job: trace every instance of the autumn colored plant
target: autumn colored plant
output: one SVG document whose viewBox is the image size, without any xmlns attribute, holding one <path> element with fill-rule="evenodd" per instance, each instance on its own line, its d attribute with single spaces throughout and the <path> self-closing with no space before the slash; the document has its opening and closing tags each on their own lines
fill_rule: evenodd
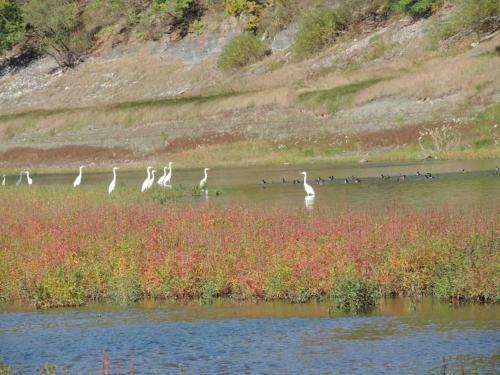
<svg viewBox="0 0 500 375">
<path fill-rule="evenodd" d="M 0 300 L 32 302 L 40 307 L 74 306 L 95 300 L 128 303 L 144 299 L 195 299 L 208 304 L 215 298 L 224 297 L 235 299 L 278 299 L 301 302 L 333 296 L 339 306 L 362 310 L 358 297 L 372 305 L 377 295 L 433 295 L 445 299 L 484 301 L 498 301 L 500 285 L 498 269 L 500 263 L 499 206 L 484 212 L 459 212 L 444 208 L 426 211 L 396 211 L 378 214 L 357 211 L 337 212 L 235 207 L 218 208 L 213 206 L 170 202 L 159 203 L 154 199 L 99 195 L 91 189 L 63 193 L 62 188 L 30 189 L 26 188 L 6 188 L 0 192 Z"/>
</svg>

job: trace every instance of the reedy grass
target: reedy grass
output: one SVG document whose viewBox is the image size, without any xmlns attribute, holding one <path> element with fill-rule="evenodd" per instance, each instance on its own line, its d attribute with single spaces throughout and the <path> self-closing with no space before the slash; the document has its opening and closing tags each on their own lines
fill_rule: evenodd
<svg viewBox="0 0 500 375">
<path fill-rule="evenodd" d="M 499 208 L 484 212 L 453 212 L 443 208 L 424 212 L 371 214 L 357 211 L 338 213 L 323 211 L 312 214 L 306 211 L 274 210 L 241 207 L 219 208 L 203 205 L 159 204 L 154 200 L 141 197 L 133 199 L 125 192 L 108 199 L 101 191 L 83 190 L 69 198 L 58 187 L 39 191 L 25 189 L 5 189 L 0 196 L 0 299 L 7 302 L 30 302 L 39 307 L 72 306 L 95 300 L 128 303 L 144 299 L 199 299 L 201 303 L 209 303 L 215 298 L 285 300 L 292 302 L 304 302 L 333 295 L 339 305 L 361 311 L 366 305 L 357 298 L 373 303 L 372 290 L 383 295 L 391 294 L 416 296 L 430 294 L 445 299 L 497 302 L 500 283 L 498 275 L 500 237 Z M 360 285 L 369 285 L 370 294 L 364 292 Z"/>
</svg>

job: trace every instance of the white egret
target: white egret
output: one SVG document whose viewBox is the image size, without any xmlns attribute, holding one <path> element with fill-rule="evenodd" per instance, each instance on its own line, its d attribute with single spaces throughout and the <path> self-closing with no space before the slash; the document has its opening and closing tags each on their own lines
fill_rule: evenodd
<svg viewBox="0 0 500 375">
<path fill-rule="evenodd" d="M 29 185 L 31 186 L 33 182 L 29 175 L 29 171 L 25 171 L 28 184 Z"/>
<path fill-rule="evenodd" d="M 315 196 L 315 193 L 313 187 L 308 184 L 307 183 L 307 174 L 305 171 L 300 173 L 304 175 L 304 189 L 306 193 L 306 195 L 311 196 Z"/>
<path fill-rule="evenodd" d="M 151 172 L 150 172 L 153 167 L 149 166 L 147 168 L 147 176 L 143 183 L 141 188 L 141 192 L 144 192 L 149 189 L 149 187 L 153 184 L 151 183 L 150 182 L 151 176 Z"/>
<path fill-rule="evenodd" d="M 108 188 L 108 194 L 110 195 L 114 190 L 116 186 L 116 170 L 120 168 L 116 167 L 113 167 L 113 178 Z"/>
<path fill-rule="evenodd" d="M 159 186 L 160 185 L 163 185 L 163 182 L 166 177 L 167 173 L 167 168 L 169 167 L 165 166 L 164 167 L 163 171 L 164 171 L 163 175 L 159 178 L 157 182 Z"/>
<path fill-rule="evenodd" d="M 21 170 L 19 178 L 16 183 L 16 186 L 19 186 L 20 185 L 22 181 L 22 177 L 24 172 L 22 171 Z"/>
<path fill-rule="evenodd" d="M 6 175 L 3 175 L 2 186 L 5 186 L 6 184 Z"/>
<path fill-rule="evenodd" d="M 151 187 L 153 184 L 154 183 L 156 170 L 152 170 L 151 174 L 151 178 L 150 183 L 148 187 L 148 189 L 151 188 Z"/>
<path fill-rule="evenodd" d="M 205 168 L 204 171 L 204 178 L 200 181 L 199 185 L 200 189 L 206 190 L 207 180 L 208 178 L 207 171 L 211 169 L 209 168 Z"/>
<path fill-rule="evenodd" d="M 171 181 L 172 173 L 172 166 L 173 162 L 169 162 L 169 171 L 168 173 L 163 181 L 163 186 L 169 186 Z"/>
<path fill-rule="evenodd" d="M 79 169 L 79 174 L 75 179 L 72 186 L 77 187 L 81 184 L 82 178 L 82 171 L 85 166 L 80 166 Z"/>
</svg>

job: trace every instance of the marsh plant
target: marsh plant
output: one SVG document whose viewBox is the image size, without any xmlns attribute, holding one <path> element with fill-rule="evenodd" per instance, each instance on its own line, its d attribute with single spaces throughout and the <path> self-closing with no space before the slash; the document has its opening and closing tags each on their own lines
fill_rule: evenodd
<svg viewBox="0 0 500 375">
<path fill-rule="evenodd" d="M 433 128 L 424 128 L 419 134 L 418 142 L 422 152 L 426 156 L 434 156 L 444 151 L 450 151 L 459 147 L 461 140 L 461 128 L 460 130 L 461 123 L 459 119 L 454 119 L 453 121 L 442 126 Z"/>
<path fill-rule="evenodd" d="M 379 295 L 377 287 L 371 282 L 355 276 L 350 276 L 346 277 L 343 277 L 337 280 L 330 297 L 335 301 L 335 308 L 347 312 L 355 313 L 356 314 L 370 311 L 374 307 L 375 307 L 379 299 Z"/>
<path fill-rule="evenodd" d="M 249 207 L 216 207 L 205 204 L 170 204 L 167 208 L 150 199 L 131 200 L 118 194 L 114 200 L 102 199 L 90 189 L 79 191 L 81 199 L 61 201 L 52 190 L 31 190 L 19 195 L 19 189 L 5 190 L 0 196 L 2 212 L 0 236 L 0 300 L 30 302 L 41 308 L 78 305 L 97 300 L 125 304 L 144 299 L 163 299 L 198 300 L 202 303 L 210 303 L 216 298 L 234 298 L 240 300 L 284 300 L 297 303 L 332 296 L 339 309 L 360 312 L 370 309 L 381 295 L 434 295 L 440 298 L 490 302 L 498 300 L 497 266 L 500 260 L 498 208 L 480 212 L 457 212 L 441 209 L 422 211 L 373 213 L 354 211 L 339 214 L 321 211 L 312 216 L 303 211 Z"/>
</svg>

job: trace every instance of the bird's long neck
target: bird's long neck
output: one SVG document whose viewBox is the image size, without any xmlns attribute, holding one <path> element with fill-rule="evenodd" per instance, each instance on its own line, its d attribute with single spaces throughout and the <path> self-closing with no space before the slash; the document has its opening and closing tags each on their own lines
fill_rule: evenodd
<svg viewBox="0 0 500 375">
<path fill-rule="evenodd" d="M 116 180 L 116 171 L 117 170 L 113 169 L 113 179 Z"/>
<path fill-rule="evenodd" d="M 79 174 L 82 175 L 83 166 L 80 166 L 79 170 Z"/>
<path fill-rule="evenodd" d="M 207 174 L 207 170 L 204 170 L 204 175 L 205 181 L 207 179 L 208 175 Z"/>
<path fill-rule="evenodd" d="M 304 186 L 308 185 L 307 184 L 306 179 L 307 181 L 307 174 L 304 173 Z"/>
</svg>

